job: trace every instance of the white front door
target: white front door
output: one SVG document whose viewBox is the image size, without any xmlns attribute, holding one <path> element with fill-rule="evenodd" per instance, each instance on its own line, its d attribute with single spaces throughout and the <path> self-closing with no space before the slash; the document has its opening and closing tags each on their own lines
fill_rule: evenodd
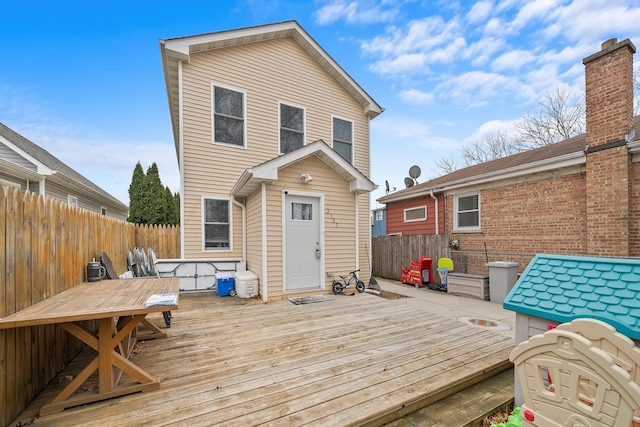
<svg viewBox="0 0 640 427">
<path fill-rule="evenodd" d="M 323 216 L 320 210 L 320 197 L 285 194 L 285 219 L 284 223 L 285 243 L 285 291 L 288 292 L 306 289 L 321 289 L 321 278 L 322 246 L 321 237 L 321 220 Z"/>
</svg>

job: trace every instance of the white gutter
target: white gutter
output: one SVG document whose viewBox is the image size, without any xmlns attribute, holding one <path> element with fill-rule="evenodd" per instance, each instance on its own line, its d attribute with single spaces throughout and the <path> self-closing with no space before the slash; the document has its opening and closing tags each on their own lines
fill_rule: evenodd
<svg viewBox="0 0 640 427">
<path fill-rule="evenodd" d="M 246 229 L 246 209 L 245 205 L 237 201 L 233 195 L 231 195 L 231 202 L 235 205 L 241 208 L 242 212 L 242 233 L 243 255 L 243 260 L 246 264 L 247 251 L 246 244 L 247 244 Z"/>
<path fill-rule="evenodd" d="M 268 289 L 267 273 L 268 275 L 267 267 L 268 261 L 267 252 L 268 248 L 267 241 L 267 224 L 266 203 L 267 193 L 266 184 L 264 181 L 261 185 L 262 195 L 261 193 L 262 201 L 261 217 L 262 227 L 262 294 L 262 298 L 264 302 L 268 302 L 268 294 L 267 287 Z"/>
<path fill-rule="evenodd" d="M 433 192 L 433 188 L 432 190 L 431 188 L 430 193 L 431 198 L 435 201 L 435 234 L 438 235 L 439 233 L 439 216 L 438 201 L 437 197 L 436 197 Z"/>
</svg>

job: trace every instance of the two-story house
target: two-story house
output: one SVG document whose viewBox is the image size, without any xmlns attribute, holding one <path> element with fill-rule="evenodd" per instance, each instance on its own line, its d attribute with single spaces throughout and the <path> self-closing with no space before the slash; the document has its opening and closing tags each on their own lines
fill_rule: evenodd
<svg viewBox="0 0 640 427">
<path fill-rule="evenodd" d="M 332 276 L 362 268 L 360 279 L 368 280 L 370 272 L 370 192 L 376 187 L 370 179 L 370 120 L 384 111 L 328 54 L 296 21 L 279 23 L 193 36 L 159 40 L 171 119 L 181 178 L 181 258 L 223 263 L 232 261 L 258 276 L 261 297 L 264 301 L 298 293 L 330 293 Z"/>
</svg>

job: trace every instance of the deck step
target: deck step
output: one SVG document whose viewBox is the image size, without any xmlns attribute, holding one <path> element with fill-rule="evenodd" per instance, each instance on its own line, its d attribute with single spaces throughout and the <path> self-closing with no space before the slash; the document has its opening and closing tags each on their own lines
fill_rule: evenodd
<svg viewBox="0 0 640 427">
<path fill-rule="evenodd" d="M 512 368 L 507 370 L 416 411 L 385 425 L 385 427 L 479 427 L 485 417 L 513 402 L 514 379 Z"/>
</svg>

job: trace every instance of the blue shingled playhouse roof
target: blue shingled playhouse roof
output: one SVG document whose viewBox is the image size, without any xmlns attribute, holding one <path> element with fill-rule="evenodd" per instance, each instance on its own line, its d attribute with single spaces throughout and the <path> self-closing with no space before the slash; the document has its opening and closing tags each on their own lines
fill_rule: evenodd
<svg viewBox="0 0 640 427">
<path fill-rule="evenodd" d="M 503 302 L 504 308 L 520 313 L 562 323 L 583 317 L 601 320 L 615 327 L 617 331 L 633 339 L 640 339 L 640 260 L 634 259 L 609 258 L 539 254 L 534 257 Z"/>
</svg>

